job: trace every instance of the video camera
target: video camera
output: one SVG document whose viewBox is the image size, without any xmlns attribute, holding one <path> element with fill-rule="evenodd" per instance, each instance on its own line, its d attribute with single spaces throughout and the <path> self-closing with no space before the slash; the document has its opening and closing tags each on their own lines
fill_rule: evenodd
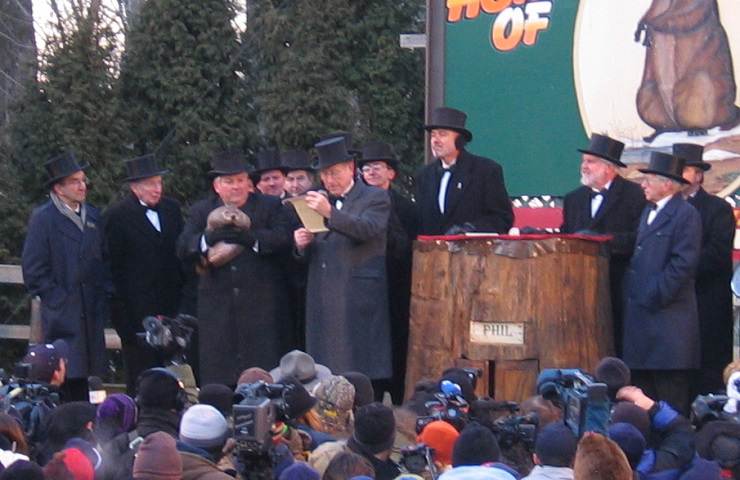
<svg viewBox="0 0 740 480">
<path fill-rule="evenodd" d="M 192 316 L 184 314 L 179 314 L 174 318 L 161 315 L 155 316 L 147 316 L 142 322 L 145 332 L 136 334 L 140 340 L 163 354 L 167 360 L 176 365 L 186 364 L 185 353 L 190 343 L 192 335 L 197 327 L 197 319 Z"/>
<path fill-rule="evenodd" d="M 26 437 L 33 442 L 40 440 L 40 430 L 46 415 L 60 404 L 59 394 L 51 385 L 39 382 L 31 379 L 31 364 L 20 362 L 15 365 L 13 375 L 9 376 L 0 368 L 0 407 L 1 411 L 8 414 L 21 421 Z"/>
<path fill-rule="evenodd" d="M 740 417 L 737 413 L 735 414 L 728 413 L 724 411 L 724 406 L 731 399 L 726 395 L 719 395 L 709 394 L 707 395 L 698 395 L 691 405 L 691 414 L 690 418 L 693 425 L 699 429 L 704 425 L 709 422 L 717 420 L 726 420 L 740 422 Z"/>
<path fill-rule="evenodd" d="M 502 450 L 510 450 L 516 445 L 521 445 L 528 451 L 533 452 L 539 418 L 535 412 L 524 415 L 518 414 L 520 408 L 518 403 L 509 401 L 498 401 L 488 398 L 480 398 L 471 405 L 469 416 L 470 421 L 474 421 L 490 429 L 495 435 Z M 501 415 L 502 411 L 507 413 Z"/>
<path fill-rule="evenodd" d="M 563 408 L 565 423 L 579 439 L 586 432 L 591 431 L 606 434 L 610 415 L 611 406 L 608 395 L 608 389 L 606 383 L 598 383 L 589 375 L 579 369 L 545 369 L 539 374 L 537 382 L 537 392 L 546 399 L 554 402 Z"/>
<path fill-rule="evenodd" d="M 427 401 L 424 406 L 429 415 L 417 417 L 415 429 L 418 435 L 429 423 L 438 420 L 442 420 L 447 422 L 454 426 L 458 431 L 462 430 L 467 422 L 468 404 L 462 396 L 462 392 L 459 385 L 448 380 L 443 380 L 440 384 L 441 391 L 435 394 L 435 400 Z"/>
<path fill-rule="evenodd" d="M 438 472 L 434 460 L 434 449 L 423 443 L 405 447 L 400 452 L 401 455 L 400 464 L 407 473 L 423 476 L 423 472 L 428 472 L 433 480 L 438 477 Z"/>
</svg>

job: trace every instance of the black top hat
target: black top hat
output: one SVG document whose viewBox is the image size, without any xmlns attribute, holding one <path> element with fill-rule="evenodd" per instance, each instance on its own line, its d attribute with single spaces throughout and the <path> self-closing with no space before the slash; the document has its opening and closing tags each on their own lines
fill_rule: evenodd
<svg viewBox="0 0 740 480">
<path fill-rule="evenodd" d="M 209 175 L 214 177 L 226 175 L 232 175 L 240 173 L 248 173 L 253 169 L 246 161 L 242 153 L 238 150 L 234 149 L 230 149 L 214 154 L 210 161 L 212 169 L 209 173 Z"/>
<path fill-rule="evenodd" d="M 303 150 L 291 150 L 280 153 L 280 163 L 282 168 L 287 172 L 299 170 L 313 171 L 315 170 L 311 165 L 311 159 L 308 153 Z"/>
<path fill-rule="evenodd" d="M 66 152 L 53 158 L 52 158 L 45 163 L 44 166 L 47 172 L 46 186 L 50 186 L 62 179 L 67 177 L 79 171 L 83 170 L 89 166 L 88 164 L 80 165 L 77 161 L 76 157 L 73 152 Z"/>
<path fill-rule="evenodd" d="M 370 162 L 379 161 L 384 161 L 390 166 L 395 169 L 398 165 L 398 161 L 395 157 L 392 147 L 386 143 L 378 141 L 372 141 L 365 144 L 362 149 L 362 156 L 359 162 L 360 165 Z"/>
<path fill-rule="evenodd" d="M 698 144 L 682 143 L 678 143 L 673 145 L 672 151 L 674 156 L 685 159 L 685 166 L 697 167 L 707 172 L 711 167 L 711 164 L 702 160 L 704 147 Z"/>
<path fill-rule="evenodd" d="M 353 156 L 348 152 L 344 137 L 335 137 L 318 142 L 315 146 L 318 153 L 318 161 L 317 165 L 318 169 L 324 169 L 339 163 L 346 162 L 354 160 Z"/>
<path fill-rule="evenodd" d="M 682 175 L 685 164 L 685 159 L 669 154 L 658 152 L 651 152 L 650 161 L 648 167 L 644 169 L 639 169 L 641 173 L 660 175 L 677 181 L 684 184 L 690 183 L 684 179 Z"/>
<path fill-rule="evenodd" d="M 620 160 L 625 144 L 619 141 L 613 139 L 605 135 L 597 134 L 593 134 L 591 137 L 589 146 L 584 149 L 578 149 L 579 152 L 594 155 L 604 159 L 620 167 L 626 167 L 626 165 Z"/>
<path fill-rule="evenodd" d="M 357 155 L 361 152 L 358 150 L 353 148 L 352 138 L 352 134 L 348 132 L 342 131 L 338 131 L 327 134 L 321 136 L 318 143 L 335 138 L 343 138 L 348 152 L 353 155 Z"/>
<path fill-rule="evenodd" d="M 261 173 L 273 170 L 278 170 L 285 173 L 285 169 L 281 166 L 280 154 L 278 150 L 273 148 L 258 151 L 256 158 L 256 167 L 252 174 L 258 177 Z"/>
<path fill-rule="evenodd" d="M 471 132 L 465 128 L 467 116 L 464 112 L 456 109 L 445 107 L 437 107 L 432 113 L 430 122 L 423 127 L 427 130 L 438 129 L 447 129 L 456 131 L 462 134 L 468 141 L 472 140 L 473 136 Z"/>
<path fill-rule="evenodd" d="M 129 182 L 162 175 L 169 171 L 158 166 L 156 158 L 154 154 L 148 154 L 143 156 L 127 160 L 125 163 L 126 171 L 128 176 L 124 180 Z"/>
</svg>

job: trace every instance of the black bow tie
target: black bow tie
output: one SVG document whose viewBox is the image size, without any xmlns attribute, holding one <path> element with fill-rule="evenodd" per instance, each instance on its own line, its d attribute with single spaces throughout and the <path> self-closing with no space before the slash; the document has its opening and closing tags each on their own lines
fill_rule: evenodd
<svg viewBox="0 0 740 480">
<path fill-rule="evenodd" d="M 456 165 L 453 165 L 447 168 L 444 167 L 441 161 L 440 162 L 437 166 L 437 172 L 440 177 L 446 172 L 451 172 L 449 173 L 454 174 L 455 168 Z"/>
<path fill-rule="evenodd" d="M 658 206 L 657 203 L 648 203 L 648 206 L 651 211 L 656 211 Z"/>
<path fill-rule="evenodd" d="M 157 213 L 159 213 L 159 207 L 158 205 L 152 206 L 146 205 L 142 207 L 146 210 L 144 211 L 153 211 Z"/>
<path fill-rule="evenodd" d="M 605 197 L 608 190 L 604 189 L 597 191 L 591 190 L 589 194 L 591 199 L 596 198 L 594 197 L 600 196 Z"/>
<path fill-rule="evenodd" d="M 336 205 L 336 202 L 339 201 L 345 202 L 345 196 L 343 195 L 338 196 L 330 195 L 329 196 L 329 201 L 332 205 Z"/>
</svg>

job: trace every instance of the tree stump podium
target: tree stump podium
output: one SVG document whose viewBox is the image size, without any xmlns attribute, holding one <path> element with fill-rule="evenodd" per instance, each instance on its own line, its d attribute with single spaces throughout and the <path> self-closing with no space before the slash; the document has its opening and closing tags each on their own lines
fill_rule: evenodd
<svg viewBox="0 0 740 480">
<path fill-rule="evenodd" d="M 613 354 L 613 333 L 609 292 L 607 238 L 576 235 L 525 235 L 521 236 L 479 236 L 419 237 L 414 248 L 409 347 L 407 364 L 406 397 L 410 396 L 415 383 L 424 378 L 437 379 L 448 366 L 481 367 L 482 375 L 478 382 L 477 393 L 501 400 L 520 401 L 536 393 L 536 378 L 542 368 L 582 368 L 591 371 L 602 357 Z"/>
</svg>

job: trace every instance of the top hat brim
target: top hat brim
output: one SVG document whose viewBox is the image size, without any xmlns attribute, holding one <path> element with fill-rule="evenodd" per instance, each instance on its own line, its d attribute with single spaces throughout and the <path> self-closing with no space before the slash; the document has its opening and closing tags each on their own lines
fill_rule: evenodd
<svg viewBox="0 0 740 480">
<path fill-rule="evenodd" d="M 252 170 L 246 165 L 237 169 L 225 170 L 216 170 L 216 169 L 208 171 L 208 175 L 213 178 L 220 176 L 225 176 L 234 175 L 242 173 L 247 173 L 248 175 L 252 173 L 252 171 Z"/>
<path fill-rule="evenodd" d="M 163 169 L 158 171 L 150 173 L 141 174 L 127 177 L 124 180 L 124 182 L 131 182 L 148 178 L 164 175 L 171 171 L 168 169 Z"/>
<path fill-rule="evenodd" d="M 600 152 L 598 152 L 586 149 L 577 149 L 578 152 L 593 155 L 608 161 L 620 167 L 627 167 L 627 165 L 620 160 L 615 158 L 609 157 Z"/>
<path fill-rule="evenodd" d="M 461 133 L 465 137 L 468 142 L 472 141 L 473 135 L 469 130 L 460 127 L 455 125 L 433 124 L 424 124 L 424 129 L 429 131 L 435 129 L 446 129 L 455 131 Z"/>
<path fill-rule="evenodd" d="M 372 162 L 376 162 L 381 161 L 386 163 L 392 167 L 393 169 L 397 169 L 399 163 L 398 159 L 386 157 L 375 158 L 371 157 L 366 157 L 368 158 L 363 158 L 358 161 L 358 164 L 360 167 L 365 164 Z"/>
<path fill-rule="evenodd" d="M 316 168 L 313 166 L 309 165 L 305 165 L 303 166 L 286 166 L 282 167 L 284 170 L 286 174 L 292 172 L 297 171 L 301 171 L 301 170 L 309 172 L 314 173 L 316 172 Z"/>
<path fill-rule="evenodd" d="M 679 182 L 683 184 L 689 184 L 689 182 L 681 176 L 652 169 L 647 168 L 643 169 L 638 169 L 639 172 L 647 174 L 653 174 L 665 177 Z"/>
<path fill-rule="evenodd" d="M 706 171 L 710 170 L 712 166 L 710 163 L 702 161 L 703 162 L 687 162 L 684 167 L 695 167 L 701 169 L 702 171 Z"/>
<path fill-rule="evenodd" d="M 260 176 L 261 174 L 266 172 L 275 170 L 280 171 L 285 175 L 288 171 L 287 167 L 281 166 L 274 166 L 272 167 L 271 167 L 256 169 L 250 172 L 249 171 L 250 175 Z"/>
<path fill-rule="evenodd" d="M 61 180 L 76 173 L 80 171 L 83 171 L 90 166 L 87 162 L 83 164 L 79 165 L 79 169 L 73 171 L 68 173 L 63 174 L 50 178 L 45 181 L 45 187 L 49 187 Z"/>
</svg>

